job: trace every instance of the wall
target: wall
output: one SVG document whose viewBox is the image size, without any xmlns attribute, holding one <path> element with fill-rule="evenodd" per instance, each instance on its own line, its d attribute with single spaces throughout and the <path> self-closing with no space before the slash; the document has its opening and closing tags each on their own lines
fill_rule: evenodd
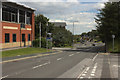
<svg viewBox="0 0 120 80">
<path fill-rule="evenodd" d="M 29 46 L 31 45 L 31 41 L 28 41 L 28 34 L 31 34 L 32 28 L 31 30 L 31 25 L 25 25 L 25 28 L 23 29 L 21 29 L 21 36 L 20 33 L 20 24 L 16 23 L 8 22 L 2 22 L 3 26 L 2 24 L 2 34 L 3 32 L 2 37 L 2 48 L 7 48 L 16 47 L 20 47 L 20 43 L 22 47 L 23 45 L 24 47 L 24 42 L 22 42 L 22 34 L 26 34 L 25 35 L 26 46 L 30 45 Z M 10 37 L 10 42 L 9 43 L 5 43 L 5 33 L 9 33 Z M 12 36 L 14 34 L 16 34 L 16 42 L 11 41 L 13 40 L 12 37 Z"/>
</svg>

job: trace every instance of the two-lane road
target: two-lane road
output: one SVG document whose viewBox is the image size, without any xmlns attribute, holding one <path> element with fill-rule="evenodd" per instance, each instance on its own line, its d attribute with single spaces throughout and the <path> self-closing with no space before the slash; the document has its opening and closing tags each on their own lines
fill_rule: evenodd
<svg viewBox="0 0 120 80">
<path fill-rule="evenodd" d="M 56 78 L 60 76 L 74 67 L 78 64 L 83 61 L 85 61 L 85 59 L 91 59 L 98 53 L 83 52 L 77 51 L 78 50 L 74 51 L 64 51 L 60 53 L 52 55 L 44 56 L 28 59 L 17 61 L 5 63 L 3 63 L 3 70 L 2 68 L 3 72 L 3 78 Z M 75 72 L 78 74 L 73 77 L 80 75 L 79 74 L 84 70 L 82 69 L 87 63 L 88 62 L 83 62 L 84 64 L 82 65 L 83 67 L 79 67 L 78 71 L 80 72 Z"/>
</svg>

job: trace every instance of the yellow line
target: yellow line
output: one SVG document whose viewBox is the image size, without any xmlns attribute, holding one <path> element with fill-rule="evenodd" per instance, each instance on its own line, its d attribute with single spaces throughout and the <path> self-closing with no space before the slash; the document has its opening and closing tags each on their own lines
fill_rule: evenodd
<svg viewBox="0 0 120 80">
<path fill-rule="evenodd" d="M 57 54 L 62 52 L 60 51 L 56 53 L 43 54 L 40 54 L 36 56 L 27 57 L 21 58 L 10 60 L 0 62 L 1 63 L 6 63 L 10 62 L 23 60 L 28 59 L 34 58 L 42 56 L 52 55 Z"/>
</svg>

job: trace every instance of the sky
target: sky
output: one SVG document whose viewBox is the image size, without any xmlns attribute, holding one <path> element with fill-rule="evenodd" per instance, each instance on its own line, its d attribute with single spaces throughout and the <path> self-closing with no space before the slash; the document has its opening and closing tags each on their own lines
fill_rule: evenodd
<svg viewBox="0 0 120 80">
<path fill-rule="evenodd" d="M 104 3 L 108 1 L 109 0 L 12 0 L 18 2 L 19 2 L 36 9 L 36 10 L 35 14 L 37 15 L 38 14 L 42 14 L 50 19 L 50 22 L 66 22 L 67 24 L 66 28 L 72 32 L 73 30 L 73 21 L 74 23 L 74 34 L 80 34 L 84 32 L 88 32 L 94 29 L 96 29 L 96 27 L 94 27 L 98 24 L 96 24 L 94 19 L 96 14 L 98 13 L 98 9 L 104 8 Z"/>
</svg>

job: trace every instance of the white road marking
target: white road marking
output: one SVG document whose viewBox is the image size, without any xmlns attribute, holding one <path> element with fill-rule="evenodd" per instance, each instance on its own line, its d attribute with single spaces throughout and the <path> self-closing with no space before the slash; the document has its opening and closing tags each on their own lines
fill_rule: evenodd
<svg viewBox="0 0 120 80">
<path fill-rule="evenodd" d="M 33 67 L 33 69 L 44 66 L 48 64 L 50 64 L 50 62 L 46 63 Z"/>
<path fill-rule="evenodd" d="M 85 77 L 80 77 L 80 79 L 83 79 Z"/>
<path fill-rule="evenodd" d="M 91 73 L 91 76 L 95 76 L 96 68 L 97 68 L 97 64 L 96 62 Z"/>
<path fill-rule="evenodd" d="M 120 67 L 120 65 L 113 65 L 113 67 Z"/>
<path fill-rule="evenodd" d="M 98 53 L 95 57 L 94 55 L 93 62 L 95 60 L 98 55 Z"/>
<path fill-rule="evenodd" d="M 57 59 L 58 61 L 62 59 L 63 58 L 59 58 Z"/>
<path fill-rule="evenodd" d="M 1 77 L 1 79 L 8 77 L 10 75 L 6 75 L 6 76 Z"/>
<path fill-rule="evenodd" d="M 68 56 L 73 56 L 75 54 L 72 54 Z"/>
<path fill-rule="evenodd" d="M 87 75 L 85 74 L 85 73 L 81 75 L 83 76 Z"/>
<path fill-rule="evenodd" d="M 95 76 L 95 74 L 91 74 L 91 76 Z"/>
<path fill-rule="evenodd" d="M 90 67 L 88 67 L 84 69 L 83 72 L 76 78 L 80 78 L 84 76 L 85 76 L 88 71 Z"/>
</svg>

